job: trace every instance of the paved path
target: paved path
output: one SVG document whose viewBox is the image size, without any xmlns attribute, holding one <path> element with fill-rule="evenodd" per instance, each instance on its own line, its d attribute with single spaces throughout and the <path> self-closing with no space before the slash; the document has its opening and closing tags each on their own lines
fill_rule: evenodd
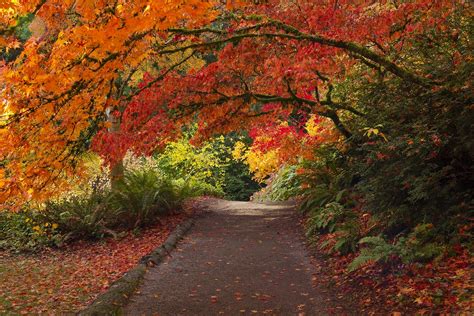
<svg viewBox="0 0 474 316">
<path fill-rule="evenodd" d="M 211 200 L 211 212 L 198 220 L 187 236 L 167 260 L 159 266 L 149 269 L 144 282 L 125 310 L 125 315 L 312 315 L 327 315 L 327 300 L 322 293 L 317 293 L 312 285 L 313 269 L 302 241 L 302 235 L 293 211 L 286 206 L 257 204 L 248 202 L 234 202 L 219 200 Z"/>
</svg>

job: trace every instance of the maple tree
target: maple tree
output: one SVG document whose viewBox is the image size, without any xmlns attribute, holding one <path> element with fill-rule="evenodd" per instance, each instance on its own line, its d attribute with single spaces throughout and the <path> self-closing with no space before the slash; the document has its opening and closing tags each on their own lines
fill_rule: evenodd
<svg viewBox="0 0 474 316">
<path fill-rule="evenodd" d="M 188 120 L 197 112 L 201 136 L 205 138 L 217 132 L 227 132 L 243 126 L 250 129 L 255 127 L 253 152 L 245 156 L 255 163 L 256 177 L 263 178 L 283 164 L 280 160 L 292 162 L 303 154 L 298 147 L 311 151 L 318 143 L 306 143 L 308 138 L 302 128 L 311 115 L 330 119 L 334 125 L 325 128 L 326 144 L 344 140 L 332 147 L 327 159 L 317 157 L 321 162 L 308 182 L 310 196 L 308 202 L 313 208 L 320 201 L 334 201 L 330 206 L 313 209 L 316 226 L 326 230 L 329 220 L 334 230 L 324 238 L 325 247 L 344 254 L 357 251 L 364 236 L 383 235 L 389 240 L 369 250 L 368 262 L 385 260 L 394 265 L 401 260 L 424 262 L 447 255 L 445 244 L 463 242 L 462 227 L 472 190 L 472 178 L 466 170 L 472 170 L 472 143 L 467 125 L 473 113 L 468 110 L 472 97 L 472 76 L 467 75 L 472 67 L 472 47 L 469 43 L 472 13 L 463 1 L 407 1 L 397 2 L 311 1 L 285 2 L 271 1 L 267 4 L 249 8 L 241 15 L 229 17 L 228 24 L 200 29 L 182 29 L 170 30 L 183 42 L 166 53 L 192 49 L 206 53 L 218 48 L 216 60 L 197 72 L 183 76 L 176 74 L 157 84 L 156 88 L 170 107 Z M 437 294 L 426 285 L 417 284 L 412 288 L 424 288 L 423 296 L 409 293 L 417 304 L 434 308 Z M 451 297 L 438 305 L 444 308 L 464 308 L 467 291 L 456 299 Z M 401 236 L 406 236 L 411 242 L 398 244 L 398 253 L 391 250 Z M 425 237 L 415 236 L 420 227 L 433 227 Z M 347 264 L 355 257 L 342 258 Z M 442 291 L 451 292 L 447 285 Z M 403 297 L 403 287 L 398 294 Z M 451 274 L 447 279 L 457 278 Z"/>
<path fill-rule="evenodd" d="M 330 119 L 341 136 L 349 139 L 353 134 L 340 117 L 357 116 L 363 117 L 364 113 L 352 106 L 350 100 L 343 100 L 335 87 L 364 66 L 368 67 L 363 76 L 374 76 L 375 80 L 391 75 L 425 89 L 442 89 L 442 82 L 429 77 L 409 58 L 402 57 L 402 52 L 408 41 L 435 25 L 441 29 L 446 18 L 456 7 L 455 3 L 442 1 L 412 1 L 399 4 L 389 1 L 383 3 L 343 1 L 299 1 L 289 3 L 285 1 L 267 1 L 263 4 L 247 6 L 237 14 L 225 13 L 211 26 L 197 29 L 175 28 L 168 30 L 175 47 L 161 49 L 158 54 L 171 54 L 179 52 L 209 56 L 217 60 L 202 68 L 190 71 L 184 77 L 181 73 L 171 72 L 166 77 L 146 78 L 141 85 L 147 86 L 153 84 L 147 92 L 137 96 L 125 111 L 130 131 L 121 141 L 123 151 L 132 148 L 145 153 L 155 148 L 153 142 L 165 140 L 173 127 L 189 124 L 197 118 L 199 127 L 197 138 L 204 139 L 216 133 L 226 133 L 244 126 L 270 138 L 281 138 L 291 139 L 290 134 L 304 134 L 303 126 L 311 115 Z M 319 131 L 320 143 L 338 140 L 332 135 L 331 126 L 325 126 L 326 132 Z M 282 145 L 281 155 L 295 158 L 294 147 Z M 291 121 L 291 127 L 281 129 L 277 121 Z M 150 135 L 151 141 L 140 142 L 145 135 Z M 313 146 L 307 143 L 301 145 L 308 150 Z M 118 141 L 105 141 L 112 145 Z M 111 152 L 103 151 L 104 156 Z M 155 137 L 159 132 L 162 137 Z"/>
<path fill-rule="evenodd" d="M 60 186 L 64 174 L 78 172 L 78 154 L 86 149 L 88 141 L 102 125 L 112 132 L 105 132 L 106 156 L 113 165 L 129 148 L 140 147 L 141 152 L 149 152 L 176 130 L 172 127 L 189 123 L 197 111 L 201 135 L 230 131 L 239 126 L 269 119 L 261 114 L 284 115 L 282 111 L 311 113 L 329 117 L 342 135 L 348 137 L 352 134 L 341 121 L 338 112 L 347 111 L 356 115 L 362 115 L 345 101 L 333 100 L 332 88 L 335 81 L 342 80 L 360 62 L 371 65 L 415 84 L 428 88 L 438 83 L 394 62 L 406 38 L 414 37 L 426 27 L 440 25 L 455 4 L 444 1 L 416 1 L 399 4 L 390 2 L 375 4 L 369 1 L 301 1 L 293 3 L 268 1 L 263 4 L 243 6 L 237 15 L 227 11 L 218 18 L 213 1 L 173 1 L 164 6 L 153 5 L 150 1 L 129 2 L 89 1 L 2 1 L 3 17 L 8 26 L 2 30 L 3 37 L 10 37 L 18 17 L 29 12 L 46 25 L 46 32 L 39 38 L 33 37 L 21 44 L 22 53 L 2 71 L 4 104 L 1 115 L 6 122 L 2 128 L 2 201 L 45 197 Z M 158 65 L 162 56 L 180 53 L 178 61 L 130 91 L 129 81 L 145 61 L 156 58 Z M 218 55 L 218 61 L 183 77 L 175 71 L 195 55 L 225 45 Z M 134 96 L 152 87 L 156 90 L 152 102 L 134 112 Z M 193 28 L 217 19 L 222 27 Z M 122 118 L 128 125 L 122 130 L 118 124 Z M 106 110 L 110 119 L 107 126 L 105 117 Z M 251 105 L 266 104 L 263 108 Z"/>
<path fill-rule="evenodd" d="M 2 117 L 0 155 L 2 166 L 0 170 L 0 202 L 14 205 L 31 198 L 40 199 L 48 196 L 65 184 L 65 175 L 80 171 L 77 155 L 86 149 L 88 140 L 100 126 L 106 126 L 105 114 L 109 112 L 108 128 L 117 129 L 116 111 L 123 107 L 130 95 L 137 94 L 141 89 L 125 92 L 132 77 L 144 61 L 154 54 L 156 50 L 167 45 L 162 32 L 170 27 L 183 26 L 197 26 L 210 21 L 215 15 L 215 3 L 211 1 L 170 1 L 164 6 L 148 1 L 40 1 L 2 1 L 0 5 L 2 25 L 0 46 L 7 50 L 12 48 L 12 39 L 18 18 L 26 14 L 33 14 L 36 20 L 45 25 L 45 32 L 39 37 L 34 35 L 21 44 L 21 53 L 2 67 L 2 94 L 3 104 L 0 113 Z"/>
<path fill-rule="evenodd" d="M 277 172 L 280 167 L 285 164 L 296 164 L 302 159 L 315 159 L 314 149 L 323 144 L 340 142 L 341 136 L 334 128 L 331 120 L 321 116 L 312 115 L 308 118 L 303 118 L 304 126 L 298 121 L 290 125 L 287 121 L 258 123 L 250 130 L 249 134 L 253 141 L 252 145 L 249 147 L 239 141 L 235 147 L 233 153 L 234 158 L 243 161 L 249 166 L 249 170 L 253 173 L 256 180 L 263 182 L 268 176 Z"/>
<path fill-rule="evenodd" d="M 312 1 L 302 1 L 292 4 L 271 0 L 265 5 L 249 8 L 247 14 L 235 18 L 236 22 L 226 29 L 208 28 L 193 30 L 179 29 L 171 31 L 177 34 L 193 36 L 194 41 L 203 40 L 198 35 L 209 34 L 202 42 L 187 44 L 163 52 L 169 52 L 226 45 L 218 55 L 218 60 L 199 72 L 186 77 L 180 87 L 180 97 L 173 104 L 189 102 L 186 106 L 203 107 L 202 128 L 212 130 L 217 125 L 232 124 L 263 112 L 276 113 L 284 108 L 281 104 L 294 105 L 300 103 L 300 109 L 331 117 L 344 135 L 350 135 L 330 108 L 349 111 L 355 114 L 360 114 L 346 103 L 337 102 L 331 99 L 332 81 L 342 80 L 348 75 L 357 60 L 370 63 L 375 67 L 381 67 L 407 81 L 428 87 L 436 83 L 393 62 L 387 50 L 393 49 L 392 56 L 397 53 L 396 42 L 415 35 L 418 28 L 428 27 L 441 20 L 444 10 L 452 6 L 437 2 L 431 9 L 427 1 L 419 1 L 394 7 L 389 4 L 378 6 L 365 2 L 323 1 L 317 4 Z M 267 104 L 264 108 L 244 106 L 253 102 Z M 404 25 L 406 16 L 418 16 L 411 24 Z M 171 86 L 166 86 L 165 92 L 172 91 Z M 401 31 L 391 30 L 399 25 Z M 221 120 L 223 113 L 228 116 Z M 378 47 L 369 50 L 368 46 Z"/>
</svg>

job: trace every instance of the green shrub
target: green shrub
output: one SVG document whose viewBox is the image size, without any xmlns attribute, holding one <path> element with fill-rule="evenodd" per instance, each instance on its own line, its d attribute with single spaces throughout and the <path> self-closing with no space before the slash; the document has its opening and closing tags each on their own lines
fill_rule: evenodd
<svg viewBox="0 0 474 316">
<path fill-rule="evenodd" d="M 403 262 L 427 262 L 440 257 L 443 255 L 447 248 L 443 243 L 442 238 L 438 238 L 437 231 L 432 224 L 421 224 L 416 226 L 410 234 L 405 238 L 401 238 L 397 244 L 397 249 Z"/>
<path fill-rule="evenodd" d="M 316 149 L 317 160 L 311 161 L 304 161 L 301 165 L 302 172 L 298 176 L 298 182 L 302 184 L 300 191 L 302 199 L 300 206 L 301 212 L 310 212 L 315 209 L 319 209 L 332 202 L 336 202 L 344 205 L 346 209 L 350 209 L 354 204 L 350 197 L 351 182 L 352 176 L 350 171 L 346 170 L 344 164 L 345 159 L 342 154 L 337 148 L 330 146 L 327 146 Z"/>
<path fill-rule="evenodd" d="M 357 244 L 361 237 L 359 227 L 357 220 L 351 220 L 347 221 L 344 221 L 336 231 L 335 243 L 332 250 L 340 253 L 344 255 L 350 253 L 355 252 L 357 248 Z"/>
<path fill-rule="evenodd" d="M 0 249 L 15 251 L 31 251 L 43 247 L 57 245 L 61 243 L 63 239 L 58 229 L 58 223 L 53 221 L 44 221 L 39 212 L 35 211 L 22 210 L 21 212 L 15 213 L 0 212 Z"/>
<path fill-rule="evenodd" d="M 370 262 L 388 262 L 392 255 L 396 254 L 396 247 L 388 243 L 382 238 L 378 236 L 369 236 L 361 239 L 359 242 L 360 245 L 364 245 L 367 247 L 362 249 L 360 253 L 348 266 L 349 271 L 353 271 L 357 269 Z"/>
<path fill-rule="evenodd" d="M 325 241 L 321 244 L 321 248 L 328 249 L 332 252 L 335 251 L 344 254 L 355 251 L 360 235 L 360 231 L 358 219 L 356 215 L 353 211 L 345 209 L 344 206 L 336 202 L 331 202 L 320 208 L 313 209 L 308 215 L 308 220 L 306 228 L 306 233 L 307 237 L 312 237 L 318 234 L 334 233 L 334 239 Z"/>
<path fill-rule="evenodd" d="M 232 200 L 244 201 L 248 201 L 255 192 L 261 188 L 259 184 L 255 181 L 254 181 L 247 165 L 240 161 L 237 161 L 231 157 L 229 157 L 230 161 L 228 167 L 227 165 L 224 181 L 224 189 L 225 198 Z"/>
<path fill-rule="evenodd" d="M 314 209 L 310 215 L 309 213 L 309 218 L 306 232 L 307 236 L 311 236 L 320 233 L 332 233 L 336 230 L 336 226 L 342 219 L 344 215 L 344 207 L 336 202 L 330 202 L 325 207 L 318 209 Z"/>
<path fill-rule="evenodd" d="M 474 149 L 472 100 L 474 100 L 472 51 L 473 23 L 461 10 L 446 19 L 451 26 L 444 30 L 436 28 L 430 29 L 422 36 L 408 40 L 404 49 L 391 56 L 396 59 L 405 56 L 404 66 L 438 83 L 427 89 L 380 71 L 363 66 L 334 85 L 331 97 L 335 103 L 349 104 L 361 113 L 346 114 L 338 112 L 341 122 L 352 134 L 341 144 L 317 149 L 314 161 L 304 163 L 300 181 L 303 186 L 301 208 L 310 218 L 310 235 L 317 233 L 331 233 L 337 241 L 333 248 L 352 249 L 362 248 L 360 255 L 351 266 L 352 270 L 367 261 L 384 262 L 425 262 L 433 260 L 450 251 L 449 246 L 472 248 L 472 234 L 469 230 L 470 215 L 473 209 L 474 167 Z M 335 210 L 329 211 L 324 206 L 337 201 L 343 208 L 336 223 L 332 217 Z M 370 220 L 370 224 L 364 222 L 363 213 Z M 349 215 L 355 211 L 358 221 Z M 453 30 L 462 35 L 453 37 Z"/>
<path fill-rule="evenodd" d="M 225 194 L 222 189 L 215 187 L 207 182 L 192 178 L 187 180 L 180 178 L 172 181 L 174 187 L 177 193 L 177 196 L 181 196 L 181 199 L 200 196 L 211 196 L 220 197 Z"/>
<path fill-rule="evenodd" d="M 119 225 L 133 228 L 141 226 L 145 226 L 157 220 L 159 216 L 169 213 L 178 209 L 180 204 L 185 197 L 179 196 L 171 180 L 161 176 L 152 169 L 126 172 L 124 176 L 111 194 L 108 203 L 108 207 L 118 213 L 121 220 Z"/>
<path fill-rule="evenodd" d="M 160 216 L 178 210 L 182 202 L 185 198 L 207 193 L 217 193 L 215 188 L 206 183 L 173 181 L 159 174 L 150 168 L 144 168 L 133 171 L 127 171 L 123 179 L 117 185 L 113 192 L 104 181 L 94 182 L 92 186 L 85 191 L 76 190 L 60 198 L 48 201 L 40 208 L 26 207 L 20 213 L 0 213 L 0 248 L 21 251 L 31 251 L 47 246 L 58 246 L 65 242 L 81 239 L 98 239 L 107 236 L 116 236 L 120 231 L 145 226 L 158 221 Z"/>
<path fill-rule="evenodd" d="M 233 159 L 231 152 L 235 142 L 246 138 L 236 133 L 213 138 L 199 146 L 193 146 L 190 141 L 193 131 L 191 130 L 181 139 L 177 141 L 169 143 L 163 151 L 156 155 L 154 159 L 156 169 L 174 181 L 178 180 L 188 184 L 193 187 L 194 195 L 211 195 L 224 196 L 227 198 L 237 200 L 248 200 L 251 195 L 261 187 L 253 180 L 247 165 Z"/>
<path fill-rule="evenodd" d="M 297 165 L 284 165 L 279 169 L 277 173 L 271 176 L 266 182 L 267 184 L 265 188 L 253 196 L 254 201 L 285 201 L 290 199 L 299 195 L 300 191 L 300 182 L 296 172 L 300 166 Z"/>
<path fill-rule="evenodd" d="M 225 146 L 225 139 L 223 136 L 216 138 L 204 143 L 200 146 L 194 146 L 190 143 L 191 133 L 185 137 L 175 142 L 172 142 L 167 145 L 163 152 L 156 156 L 156 161 L 158 170 L 169 177 L 175 179 L 194 180 L 200 183 L 207 183 L 218 189 L 223 189 L 226 168 L 229 164 L 228 153 L 230 149 Z"/>
<path fill-rule="evenodd" d="M 364 246 L 361 250 L 359 256 L 354 259 L 349 266 L 349 271 L 353 271 L 370 262 L 381 262 L 386 263 L 391 260 L 396 262 L 395 258 L 399 258 L 403 263 L 422 262 L 427 262 L 440 257 L 445 253 L 446 246 L 441 243 L 436 241 L 435 230 L 432 224 L 422 224 L 415 227 L 413 231 L 408 236 L 399 238 L 397 242 L 393 244 L 389 243 L 383 238 L 379 236 L 370 236 L 362 238 L 358 243 Z"/>
<path fill-rule="evenodd" d="M 60 232 L 66 241 L 81 239 L 94 239 L 101 238 L 107 235 L 114 235 L 112 229 L 119 223 L 120 219 L 118 212 L 109 207 L 109 191 L 94 192 L 75 195 L 63 199 L 47 202 L 44 209 L 40 213 L 41 217 L 46 221 L 58 223 Z"/>
</svg>

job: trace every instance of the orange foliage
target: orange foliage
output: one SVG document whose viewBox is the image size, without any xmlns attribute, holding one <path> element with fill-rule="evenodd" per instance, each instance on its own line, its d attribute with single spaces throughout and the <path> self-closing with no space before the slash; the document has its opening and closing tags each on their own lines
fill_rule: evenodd
<svg viewBox="0 0 474 316">
<path fill-rule="evenodd" d="M 99 126 L 103 125 L 105 109 L 116 108 L 122 104 L 124 86 L 119 79 L 133 73 L 137 66 L 153 55 L 156 48 L 165 44 L 164 30 L 174 26 L 196 27 L 210 21 L 215 15 L 215 1 L 179 0 L 167 1 L 165 5 L 150 0 L 122 1 L 65 0 L 27 1 L 16 1 L 0 0 L 0 21 L 14 28 L 16 18 L 29 12 L 35 12 L 35 18 L 45 25 L 46 33 L 39 37 L 32 37 L 23 44 L 22 53 L 1 72 L 0 109 L 0 205 L 16 205 L 31 198 L 43 199 L 64 186 L 62 180 L 77 167 L 77 154 L 84 150 L 85 143 Z M 0 47 L 11 40 L 9 29 L 0 30 Z"/>
</svg>

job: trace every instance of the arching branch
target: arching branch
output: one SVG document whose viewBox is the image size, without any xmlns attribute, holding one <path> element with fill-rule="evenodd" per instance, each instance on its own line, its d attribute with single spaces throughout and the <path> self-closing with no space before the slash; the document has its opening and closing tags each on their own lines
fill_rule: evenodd
<svg viewBox="0 0 474 316">
<path fill-rule="evenodd" d="M 247 38 L 285 39 L 310 42 L 341 49 L 351 54 L 353 58 L 361 59 L 364 61 L 369 61 L 384 68 L 391 73 L 405 80 L 427 88 L 437 84 L 434 82 L 419 76 L 396 64 L 385 57 L 375 52 L 368 48 L 353 42 L 333 39 L 316 34 L 312 34 L 301 31 L 296 28 L 281 21 L 273 19 L 268 19 L 262 16 L 258 19 L 267 21 L 250 26 L 235 30 L 229 31 L 211 28 L 193 29 L 172 29 L 168 30 L 173 34 L 188 35 L 199 35 L 207 33 L 211 33 L 221 37 L 211 41 L 188 44 L 180 47 L 169 49 L 163 49 L 158 52 L 162 54 L 170 54 L 189 49 L 198 49 L 217 46 L 225 43 L 238 41 Z"/>
</svg>

